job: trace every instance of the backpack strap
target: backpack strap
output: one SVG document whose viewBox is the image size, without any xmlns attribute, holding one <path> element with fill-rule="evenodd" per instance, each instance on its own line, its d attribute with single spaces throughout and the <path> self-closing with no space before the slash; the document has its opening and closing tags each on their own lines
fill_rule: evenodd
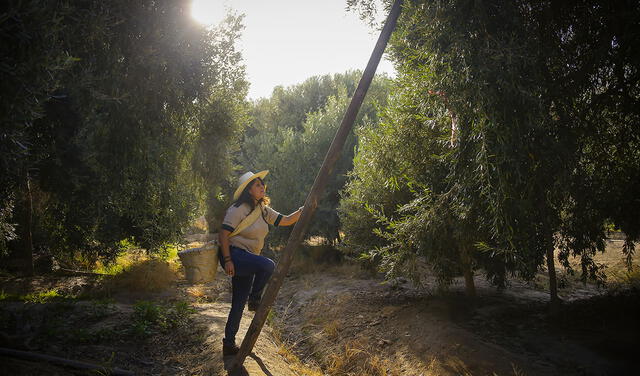
<svg viewBox="0 0 640 376">
<path fill-rule="evenodd" d="M 253 224 L 261 215 L 262 214 L 262 210 L 261 209 L 262 205 L 257 205 L 252 212 L 243 219 L 236 228 L 229 236 L 229 238 L 234 236 Z"/>
</svg>

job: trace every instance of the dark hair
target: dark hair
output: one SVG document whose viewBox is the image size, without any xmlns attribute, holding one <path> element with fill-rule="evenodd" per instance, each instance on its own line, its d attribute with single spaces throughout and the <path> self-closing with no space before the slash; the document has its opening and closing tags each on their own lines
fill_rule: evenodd
<svg viewBox="0 0 640 376">
<path fill-rule="evenodd" d="M 240 207 L 244 202 L 248 204 L 252 211 L 255 209 L 255 205 L 254 201 L 249 192 L 256 180 L 260 180 L 260 182 L 264 185 L 263 178 L 258 177 L 247 184 L 237 200 L 232 204 L 236 207 Z M 269 205 L 270 199 L 266 195 L 261 199 L 260 198 L 259 203 Z"/>
</svg>

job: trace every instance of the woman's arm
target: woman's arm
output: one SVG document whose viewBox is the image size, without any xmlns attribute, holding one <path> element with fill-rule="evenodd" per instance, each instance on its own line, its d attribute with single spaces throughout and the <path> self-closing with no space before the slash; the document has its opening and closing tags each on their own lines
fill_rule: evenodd
<svg viewBox="0 0 640 376">
<path fill-rule="evenodd" d="M 282 218 L 279 224 L 279 226 L 287 226 L 295 224 L 298 220 L 302 212 L 303 207 L 300 207 L 298 210 L 292 213 L 287 216 L 283 217 Z"/>
<path fill-rule="evenodd" d="M 224 229 L 220 229 L 219 234 L 220 248 L 220 252 L 221 250 L 223 256 L 224 268 L 227 275 L 232 276 L 235 274 L 234 265 L 231 259 L 230 253 L 229 242 L 229 238 L 230 232 Z"/>
</svg>

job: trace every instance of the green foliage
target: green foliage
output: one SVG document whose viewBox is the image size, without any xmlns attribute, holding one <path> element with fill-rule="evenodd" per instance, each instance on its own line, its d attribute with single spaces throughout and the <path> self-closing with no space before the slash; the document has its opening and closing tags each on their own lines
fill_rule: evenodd
<svg viewBox="0 0 640 376">
<path fill-rule="evenodd" d="M 166 244 L 160 248 L 159 254 L 158 254 L 161 259 L 166 260 L 174 260 L 178 258 L 178 248 L 179 248 L 177 244 Z"/>
<path fill-rule="evenodd" d="M 384 243 L 379 236 L 375 236 L 373 231 L 383 229 L 398 207 L 408 202 L 413 192 L 423 186 L 421 175 L 427 161 L 437 158 L 437 150 L 442 148 L 441 131 L 431 125 L 412 128 L 403 123 L 411 121 L 426 122 L 430 120 L 415 112 L 414 108 L 408 106 L 407 96 L 394 86 L 395 95 L 391 99 L 386 110 L 381 115 L 383 120 L 378 126 L 358 127 L 358 144 L 350 179 L 343 191 L 339 209 L 345 235 L 343 250 L 356 255 L 365 253 Z M 390 108 L 398 109 L 393 113 Z"/>
<path fill-rule="evenodd" d="M 242 157 L 243 165 L 252 170 L 269 169 L 270 173 L 267 178 L 268 192 L 274 208 L 284 214 L 290 213 L 303 204 L 324 159 L 325 155 L 338 128 L 360 77 L 360 72 L 355 71 L 332 76 L 312 77 L 301 84 L 286 89 L 276 88 L 271 98 L 258 101 L 254 104 L 252 125 L 246 131 Z M 346 174 L 352 167 L 353 153 L 356 139 L 352 134 L 347 140 L 344 152 L 336 164 L 333 177 L 328 183 L 325 194 L 319 203 L 314 220 L 309 230 L 309 235 L 320 235 L 333 243 L 339 239 L 339 222 L 336 211 L 339 199 L 339 192 L 345 184 Z M 388 92 L 388 78 L 378 76 L 372 84 L 364 104 L 356 120 L 356 126 L 378 123 L 377 108 L 386 103 Z M 287 229 L 276 229 L 271 241 L 280 242 L 287 233 Z"/>
<path fill-rule="evenodd" d="M 244 68 L 241 55 L 236 49 L 236 42 L 240 37 L 243 27 L 242 16 L 229 15 L 218 29 L 214 29 L 208 34 L 213 42 L 209 44 L 210 53 L 214 58 L 210 67 L 216 71 L 214 77 L 220 77 L 219 82 L 213 85 L 211 94 L 205 102 L 198 117 L 199 133 L 195 144 L 196 148 L 192 164 L 194 170 L 202 180 L 206 191 L 205 202 L 207 222 L 212 230 L 218 228 L 229 200 L 225 193 L 231 191 L 236 183 L 233 172 L 234 157 L 239 151 L 239 144 L 245 125 L 248 121 L 248 104 L 244 101 L 248 90 L 248 83 L 244 77 Z"/>
<path fill-rule="evenodd" d="M 115 276 L 124 272 L 133 265 L 134 261 L 133 262 L 126 251 L 119 253 L 111 260 L 104 262 L 100 261 L 96 263 L 96 267 L 92 271 L 96 273 Z"/>
<path fill-rule="evenodd" d="M 604 250 L 605 223 L 613 222 L 628 235 L 626 254 L 633 255 L 633 240 L 638 239 L 637 184 L 629 183 L 640 179 L 639 136 L 639 61 L 631 39 L 640 34 L 639 7 L 634 2 L 607 3 L 593 0 L 585 5 L 550 1 L 541 2 L 407 1 L 390 45 L 398 70 L 397 89 L 378 131 L 386 136 L 361 137 L 352 178 L 344 192 L 341 208 L 348 246 L 379 261 L 386 271 L 411 274 L 424 260 L 444 284 L 458 274 L 463 255 L 470 254 L 474 265 L 483 269 L 494 282 L 501 285 L 509 272 L 530 280 L 543 265 L 546 254 L 558 246 L 562 263 L 570 270 L 569 256 L 580 256 L 583 278 L 601 279 L 602 274 L 592 255 Z M 366 8 L 371 1 L 352 2 Z M 382 239 L 372 238 L 371 227 Z M 390 188 L 386 194 L 375 186 Z"/>
<path fill-rule="evenodd" d="M 112 328 L 107 327 L 94 330 L 90 330 L 83 328 L 72 328 L 68 333 L 56 333 L 58 337 L 63 336 L 65 342 L 72 344 L 76 343 L 95 344 L 99 344 L 116 340 L 117 339 L 122 339 L 122 333 Z"/>
<path fill-rule="evenodd" d="M 132 331 L 135 335 L 143 337 L 151 335 L 157 332 L 166 332 L 173 329 L 187 325 L 189 321 L 189 315 L 196 311 L 186 302 L 175 302 L 174 304 L 166 306 L 157 304 L 149 301 L 138 301 L 134 307 Z"/>
<path fill-rule="evenodd" d="M 0 25 L 0 33 L 12 53 L 3 55 L 0 68 L 7 77 L 0 85 L 3 99 L 1 118 L 6 128 L 1 137 L 0 167 L 2 171 L 0 182 L 0 251 L 8 244 L 16 256 L 24 246 L 18 242 L 32 232 L 34 247 L 68 260 L 70 254 L 81 251 L 89 262 L 102 258 L 112 259 L 123 250 L 120 240 L 131 238 L 144 249 L 155 253 L 169 243 L 175 243 L 208 195 L 217 195 L 231 171 L 229 150 L 241 130 L 247 86 L 240 54 L 234 47 L 242 29 L 242 17 L 230 15 L 220 27 L 209 30 L 195 23 L 189 16 L 190 1 L 144 1 L 133 4 L 127 1 L 92 1 L 76 2 L 31 0 L 10 3 Z M 33 217 L 30 223 L 25 214 L 31 204 Z"/>
<path fill-rule="evenodd" d="M 477 204 L 470 200 L 467 190 L 472 190 L 473 182 L 464 180 L 454 181 L 465 170 L 456 165 L 456 159 L 461 157 L 463 153 L 450 145 L 451 119 L 437 98 L 430 96 L 423 98 L 425 74 L 421 79 L 413 76 L 398 79 L 395 95 L 382 115 L 383 120 L 378 127 L 360 130 L 358 149 L 351 178 L 344 191 L 340 205 L 340 213 L 345 235 L 342 250 L 370 261 L 379 266 L 391 276 L 409 276 L 419 283 L 424 267 L 430 266 L 442 284 L 447 284 L 452 277 L 461 273 L 461 258 L 471 250 L 473 240 L 482 235 L 476 225 Z M 424 113 L 426 106 L 431 106 L 428 114 Z"/>
<path fill-rule="evenodd" d="M 16 198 L 15 191 L 20 184 L 19 179 L 24 173 L 25 164 L 38 159 L 40 150 L 34 147 L 34 142 L 43 138 L 42 130 L 33 123 L 45 115 L 43 105 L 59 84 L 58 73 L 77 61 L 58 45 L 64 30 L 64 17 L 70 15 L 69 9 L 56 2 L 46 1 L 10 1 L 4 8 L 0 16 L 0 34 L 3 52 L 0 57 L 0 69 L 3 79 L 0 85 L 3 100 L 0 105 L 3 131 L 0 135 L 0 211 L 2 215 L 0 222 L 6 232 L 7 214 L 11 214 Z M 6 233 L 0 233 L 0 247 L 8 237 Z"/>
<path fill-rule="evenodd" d="M 9 300 L 11 297 L 11 295 L 6 293 L 4 290 L 1 290 L 0 293 L 0 301 L 2 301 Z"/>
<path fill-rule="evenodd" d="M 52 301 L 59 300 L 65 297 L 59 293 L 57 289 L 53 289 L 51 290 L 45 291 L 37 293 L 31 293 L 26 295 L 20 299 L 25 302 L 43 304 Z"/>
</svg>

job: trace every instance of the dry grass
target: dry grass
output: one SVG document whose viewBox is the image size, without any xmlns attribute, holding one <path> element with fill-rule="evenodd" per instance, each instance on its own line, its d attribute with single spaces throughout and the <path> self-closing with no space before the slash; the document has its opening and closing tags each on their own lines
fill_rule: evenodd
<svg viewBox="0 0 640 376">
<path fill-rule="evenodd" d="M 163 260 L 147 258 L 130 265 L 125 270 L 113 276 L 107 281 L 107 285 L 112 288 L 117 290 L 136 291 L 159 291 L 168 288 L 178 277 L 178 265 Z"/>
<path fill-rule="evenodd" d="M 320 376 L 324 375 L 322 371 L 316 367 L 311 367 L 303 363 L 293 352 L 290 348 L 283 343 L 280 343 L 277 354 L 285 358 L 288 364 L 289 362 L 290 369 L 298 375 L 303 376 Z"/>
<path fill-rule="evenodd" d="M 273 338 L 278 346 L 277 354 L 283 357 L 289 365 L 291 370 L 298 375 L 303 376 L 320 376 L 325 375 L 318 366 L 310 364 L 306 364 L 294 353 L 290 344 L 283 340 L 283 334 L 284 326 L 287 325 L 287 320 L 289 316 L 287 308 L 281 316 L 276 316 L 274 311 L 272 310 L 267 318 Z"/>
<path fill-rule="evenodd" d="M 306 327 L 311 329 L 306 339 L 311 347 L 308 351 L 317 359 L 321 361 L 326 374 L 346 376 L 354 375 L 365 376 L 398 375 L 402 374 L 397 365 L 386 359 L 380 354 L 373 352 L 371 346 L 361 341 L 342 338 L 341 334 L 344 323 L 339 319 L 341 308 L 352 298 L 351 294 L 340 294 L 336 296 L 331 296 L 324 293 L 318 293 L 308 304 L 305 314 Z"/>
<path fill-rule="evenodd" d="M 640 287 L 640 259 L 636 255 L 632 260 L 632 266 L 630 271 L 627 265 L 626 257 L 622 252 L 623 241 L 619 240 L 609 240 L 606 244 L 605 252 L 594 254 L 593 261 L 597 264 L 603 266 L 602 272 L 604 273 L 606 285 L 612 288 L 636 287 Z M 555 265 L 558 276 L 564 285 L 563 288 L 570 290 L 576 287 L 583 286 L 580 257 L 570 257 L 569 262 L 574 272 L 572 276 L 561 264 L 556 255 Z M 536 287 L 544 290 L 548 290 L 548 276 L 546 271 L 539 273 L 536 279 Z M 588 282 L 594 282 L 589 279 Z"/>
<path fill-rule="evenodd" d="M 216 301 L 216 294 L 210 294 L 205 286 L 199 285 L 194 285 L 196 286 L 191 286 L 186 289 L 186 293 L 191 297 L 198 303 L 210 303 Z"/>
<path fill-rule="evenodd" d="M 607 242 L 606 252 L 597 254 L 594 258 L 594 261 L 599 264 L 603 264 L 607 266 L 605 272 L 607 279 L 615 284 L 624 283 L 628 283 L 632 285 L 638 286 L 638 277 L 640 277 L 640 259 L 636 255 L 632 260 L 631 271 L 626 262 L 626 257 L 622 252 L 623 241 L 617 240 Z M 637 248 L 640 244 L 636 244 Z"/>
<path fill-rule="evenodd" d="M 149 256 L 141 250 L 133 250 L 124 252 L 117 257 L 114 262 L 107 264 L 101 261 L 97 261 L 93 270 L 94 272 L 103 274 L 114 275 L 121 273 L 134 265 L 138 264 L 147 260 L 149 260 Z"/>
<path fill-rule="evenodd" d="M 305 313 L 305 321 L 308 323 L 319 326 L 323 326 L 329 320 L 336 315 L 333 309 L 332 311 L 333 303 L 332 305 L 333 299 L 323 292 L 322 292 L 315 295 L 313 299 L 310 303 L 308 308 Z"/>
<path fill-rule="evenodd" d="M 198 300 L 206 298 L 207 295 L 204 287 L 200 285 L 194 285 L 196 286 L 192 286 L 188 287 L 186 291 L 188 295 Z"/>
<path fill-rule="evenodd" d="M 596 263 L 607 265 L 608 271 L 613 271 L 627 268 L 626 267 L 625 257 L 622 251 L 622 249 L 624 242 L 620 240 L 608 240 L 606 243 L 605 253 L 597 253 L 593 258 Z M 571 258 L 570 261 L 573 266 L 578 267 L 580 262 L 578 258 Z M 632 263 L 635 265 L 639 265 L 640 261 L 636 256 Z M 556 260 L 556 265 L 559 265 Z"/>
<path fill-rule="evenodd" d="M 298 252 L 294 256 L 290 270 L 291 275 L 302 277 L 306 275 L 323 274 L 328 274 L 350 278 L 364 279 L 373 277 L 374 272 L 364 269 L 361 264 L 345 260 L 337 261 L 331 257 L 337 251 L 329 246 L 312 246 L 306 245 Z"/>
<path fill-rule="evenodd" d="M 185 328 L 181 328 L 181 333 L 177 337 L 175 333 L 162 336 L 154 337 L 151 341 L 151 345 L 155 354 L 162 358 L 158 361 L 167 365 L 180 365 L 182 369 L 179 373 L 175 368 L 167 369 L 160 374 L 194 375 L 226 375 L 223 360 L 219 354 L 221 353 L 221 345 L 216 341 L 211 340 L 208 330 L 200 324 L 196 324 Z M 151 374 L 146 370 L 139 374 Z"/>
<path fill-rule="evenodd" d="M 625 267 L 617 270 L 611 271 L 608 277 L 609 282 L 612 288 L 627 288 L 629 287 L 640 291 L 640 265 L 633 265 L 630 271 Z"/>
<path fill-rule="evenodd" d="M 367 279 L 371 278 L 375 276 L 375 271 L 369 270 L 364 269 L 361 264 L 354 262 L 345 262 L 335 266 L 331 269 L 331 273 L 336 275 L 341 276 L 352 279 Z"/>
<path fill-rule="evenodd" d="M 278 346 L 277 354 L 283 357 L 289 365 L 291 370 L 298 375 L 303 376 L 321 376 L 325 374 L 316 366 L 305 364 L 282 339 L 282 327 L 285 323 L 285 320 L 271 317 L 269 326 L 272 328 L 272 335 Z"/>
<path fill-rule="evenodd" d="M 329 365 L 327 371 L 330 375 L 359 376 L 376 376 L 399 375 L 401 374 L 400 370 L 396 369 L 389 361 L 367 351 L 365 346 L 356 340 L 345 343 L 342 350 L 329 356 Z"/>
<path fill-rule="evenodd" d="M 429 376 L 448 375 L 469 376 L 473 376 L 473 375 L 464 362 L 459 358 L 455 356 L 451 356 L 443 359 L 432 357 L 427 366 L 424 374 Z M 494 371 L 493 376 L 498 376 Z"/>
<path fill-rule="evenodd" d="M 337 339 L 340 332 L 340 322 L 337 320 L 330 320 L 322 325 L 322 328 L 326 336 L 327 336 L 331 339 Z"/>
<path fill-rule="evenodd" d="M 457 357 L 453 356 L 445 360 L 444 365 L 447 369 L 452 370 L 456 375 L 465 376 L 472 376 L 472 373 L 468 369 L 465 363 Z"/>
</svg>

